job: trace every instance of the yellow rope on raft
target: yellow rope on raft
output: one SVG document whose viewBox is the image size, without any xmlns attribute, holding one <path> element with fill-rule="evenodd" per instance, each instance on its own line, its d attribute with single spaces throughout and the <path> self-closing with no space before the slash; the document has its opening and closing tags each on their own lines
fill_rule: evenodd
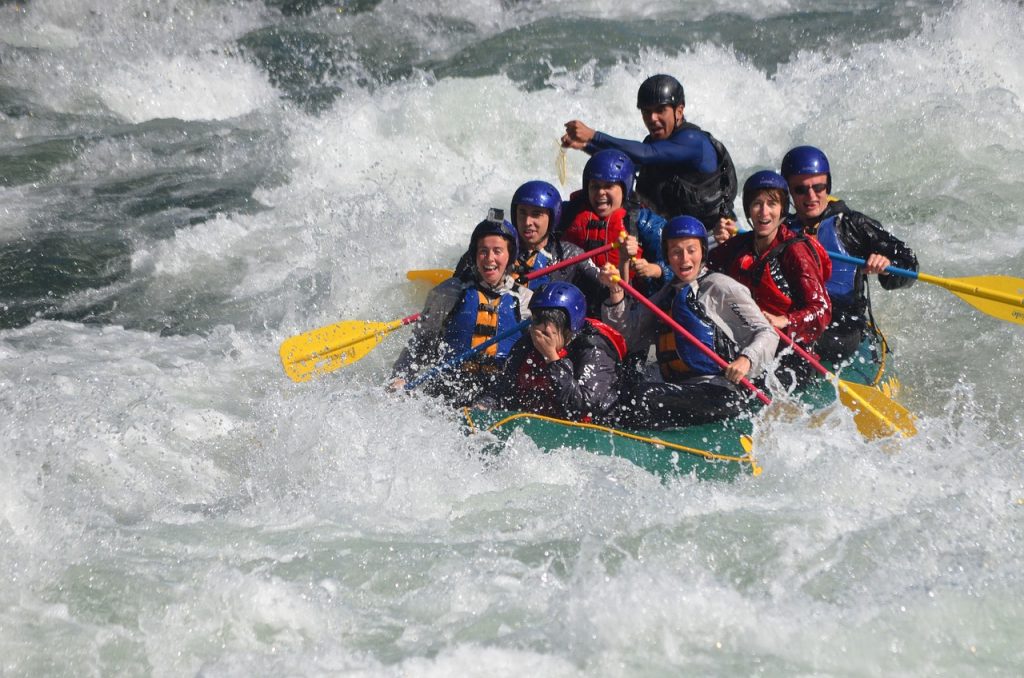
<svg viewBox="0 0 1024 678">
<path fill-rule="evenodd" d="M 599 431 L 649 444 L 703 457 L 712 460 L 750 464 L 753 476 L 761 475 L 762 469 L 756 462 L 751 452 L 739 457 L 721 454 L 673 443 L 657 438 L 643 436 L 591 423 L 575 422 L 537 414 L 527 413 L 517 413 L 508 416 L 489 426 L 486 431 L 491 432 L 517 419 L 534 419 L 559 424 L 565 426 L 589 429 Z M 467 408 L 463 414 L 473 431 L 477 429 Z M 745 436 L 740 436 L 745 448 L 749 449 L 749 438 Z"/>
<path fill-rule="evenodd" d="M 873 323 L 869 323 L 869 330 L 874 333 L 878 341 L 878 365 L 874 376 L 868 385 L 876 388 L 889 398 L 895 399 L 901 388 L 900 380 L 892 375 L 886 377 L 887 357 L 890 351 L 888 342 L 886 337 L 879 327 Z"/>
</svg>

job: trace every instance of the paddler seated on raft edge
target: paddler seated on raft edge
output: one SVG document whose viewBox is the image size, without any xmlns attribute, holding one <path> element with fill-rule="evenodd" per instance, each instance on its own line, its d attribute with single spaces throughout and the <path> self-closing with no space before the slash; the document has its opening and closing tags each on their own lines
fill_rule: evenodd
<svg viewBox="0 0 1024 678">
<path fill-rule="evenodd" d="M 511 200 L 511 220 L 519 235 L 519 252 L 513 265 L 514 274 L 521 280 L 522 276 L 581 254 L 583 250 L 576 245 L 566 241 L 554 231 L 561 218 L 562 199 L 558 190 L 548 182 L 536 180 L 526 182 L 517 188 Z M 603 289 L 598 278 L 600 271 L 592 260 L 587 259 L 531 280 L 527 284 L 534 291 L 548 282 L 557 281 L 571 282 L 583 290 L 588 290 L 593 294 L 599 294 Z M 455 269 L 455 277 L 472 276 L 475 267 L 474 257 L 468 252 L 462 256 Z"/>
<path fill-rule="evenodd" d="M 625 340 L 618 332 L 597 320 L 585 317 L 586 303 L 583 293 L 569 282 L 550 282 L 535 292 L 530 302 L 531 324 L 527 332 L 513 347 L 503 372 L 474 404 L 475 408 L 520 410 L 575 421 L 602 421 L 619 399 L 620 363 L 625 354 Z"/>
<path fill-rule="evenodd" d="M 634 203 L 627 207 L 635 179 L 635 167 L 626 154 L 613 150 L 607 150 L 595 154 L 587 161 L 582 174 L 582 189 L 574 193 L 567 205 L 570 211 L 563 212 L 564 238 L 585 250 L 589 250 L 619 240 L 622 233 L 626 234 L 624 258 L 619 249 L 594 257 L 594 263 L 600 267 L 609 262 L 621 268 L 628 257 L 631 274 L 638 276 L 637 286 L 648 295 L 660 288 L 672 275 L 660 254 L 660 237 L 665 221 L 655 213 Z M 595 318 L 600 314 L 600 303 L 606 297 L 607 291 L 602 286 L 595 296 L 587 290 L 589 314 Z"/>
<path fill-rule="evenodd" d="M 916 255 L 906 244 L 886 231 L 878 221 L 851 209 L 841 200 L 831 195 L 832 176 L 828 160 L 822 151 L 812 146 L 798 146 L 787 152 L 782 161 L 782 175 L 787 180 L 796 212 L 788 218 L 787 225 L 793 230 L 816 240 L 829 250 L 866 260 L 864 268 L 849 263 L 833 261 L 831 275 L 825 284 L 832 303 L 832 319 L 816 347 L 824 360 L 839 362 L 855 353 L 870 328 L 875 329 L 866 276 L 877 274 L 882 289 L 890 290 L 908 287 L 913 284 L 914 278 L 886 274 L 883 270 L 890 265 L 917 272 L 919 266 Z"/>
<path fill-rule="evenodd" d="M 650 300 L 702 343 L 730 364 L 724 369 L 693 345 L 687 337 L 675 331 L 633 297 L 626 298 L 623 288 L 614 282 L 615 267 L 607 264 L 602 273 L 602 281 L 609 287 L 609 297 L 603 307 L 603 319 L 626 338 L 629 352 L 647 354 L 652 345 L 656 346 L 657 361 L 663 381 L 645 381 L 629 387 L 621 397 L 616 411 L 621 425 L 637 428 L 669 428 L 711 422 L 735 416 L 746 409 L 750 396 L 736 386 L 743 378 L 756 379 L 772 364 L 779 338 L 752 298 L 748 289 L 728 276 L 710 271 L 704 264 L 708 249 L 707 231 L 700 221 L 691 216 L 678 216 L 669 221 L 662 233 L 663 255 L 675 274 L 670 284 L 657 292 Z"/>
<path fill-rule="evenodd" d="M 491 209 L 488 218 L 476 225 L 467 250 L 476 262 L 472 272 L 465 280 L 453 277 L 432 289 L 427 297 L 420 322 L 415 325 L 411 339 L 393 366 L 392 391 L 401 388 L 408 381 L 448 358 L 463 353 L 512 328 L 529 316 L 528 305 L 533 292 L 527 287 L 518 285 L 510 273 L 510 264 L 515 260 L 518 249 L 518 235 L 513 225 L 503 219 L 502 210 Z M 428 395 L 441 396 L 456 406 L 469 405 L 502 368 L 512 346 L 522 334 L 517 333 L 489 347 L 449 372 L 427 382 L 423 389 Z"/>
<path fill-rule="evenodd" d="M 579 120 L 567 121 L 561 141 L 563 146 L 593 154 L 610 148 L 624 153 L 640 168 L 635 188 L 639 202 L 666 218 L 682 214 L 696 216 L 709 230 L 719 227 L 735 229 L 735 215 L 732 208 L 737 192 L 737 179 L 734 166 L 727 149 L 708 132 L 685 120 L 685 95 L 681 83 L 671 75 L 659 74 L 647 78 L 638 88 L 637 105 L 649 134 L 642 142 L 613 137 L 595 130 Z"/>
<path fill-rule="evenodd" d="M 767 170 L 753 173 L 744 184 L 742 200 L 744 212 L 752 230 L 727 239 L 712 251 L 708 258 L 708 266 L 737 280 L 749 289 L 755 302 L 771 325 L 785 333 L 812 354 L 816 343 L 831 319 L 831 304 L 824 285 L 831 271 L 831 260 L 818 243 L 791 231 L 783 222 L 789 207 L 788 185 L 781 175 Z M 781 359 L 775 374 L 787 388 L 812 376 L 810 364 L 783 345 L 780 349 Z"/>
</svg>

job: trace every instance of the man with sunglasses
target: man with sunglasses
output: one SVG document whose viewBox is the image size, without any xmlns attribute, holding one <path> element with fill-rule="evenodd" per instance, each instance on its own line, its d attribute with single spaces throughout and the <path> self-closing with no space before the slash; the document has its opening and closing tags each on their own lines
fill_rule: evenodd
<svg viewBox="0 0 1024 678">
<path fill-rule="evenodd" d="M 781 173 L 788 183 L 796 213 L 786 220 L 790 229 L 815 238 L 828 250 L 866 260 L 864 267 L 832 260 L 832 275 L 826 284 L 832 303 L 832 322 L 816 346 L 822 358 L 831 361 L 841 361 L 855 352 L 870 326 L 874 327 L 866 276 L 870 274 L 878 275 L 881 287 L 888 290 L 911 286 L 913 278 L 885 274 L 884 269 L 891 265 L 917 272 L 918 262 L 912 250 L 904 243 L 885 230 L 878 221 L 851 209 L 841 200 L 831 195 L 831 173 L 828 159 L 820 149 L 812 146 L 798 146 L 787 152 L 782 161 Z"/>
</svg>

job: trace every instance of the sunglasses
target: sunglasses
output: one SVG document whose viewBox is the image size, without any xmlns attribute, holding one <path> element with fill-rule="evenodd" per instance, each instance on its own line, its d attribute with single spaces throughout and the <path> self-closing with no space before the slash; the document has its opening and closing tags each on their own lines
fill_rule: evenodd
<svg viewBox="0 0 1024 678">
<path fill-rule="evenodd" d="M 827 187 L 827 183 L 820 183 L 807 186 L 802 186 L 792 187 L 791 191 L 793 194 L 802 196 L 807 195 L 810 191 L 814 191 L 816 193 L 822 193 L 826 191 Z"/>
</svg>

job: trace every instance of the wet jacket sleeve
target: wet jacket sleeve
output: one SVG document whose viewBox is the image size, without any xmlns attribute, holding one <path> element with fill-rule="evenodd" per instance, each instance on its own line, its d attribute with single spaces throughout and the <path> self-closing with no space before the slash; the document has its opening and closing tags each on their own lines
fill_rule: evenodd
<svg viewBox="0 0 1024 678">
<path fill-rule="evenodd" d="M 663 259 L 661 243 L 662 232 L 666 223 L 665 219 L 649 209 L 641 209 L 638 213 L 636 226 L 638 233 L 638 240 L 644 252 L 644 257 L 647 261 L 658 264 L 662 271 L 661 285 L 665 285 L 673 279 L 674 275 L 668 265 Z"/>
<path fill-rule="evenodd" d="M 754 379 L 767 369 L 774 359 L 779 341 L 779 337 L 752 298 L 748 289 L 741 283 L 723 274 L 713 274 L 709 276 L 707 284 L 702 286 L 707 296 L 701 299 L 709 313 L 717 318 L 722 326 L 729 331 L 739 350 L 739 354 L 747 357 L 752 364 L 747 376 Z"/>
<path fill-rule="evenodd" d="M 816 341 L 824 332 L 831 320 L 831 301 L 826 291 L 818 261 L 809 244 L 801 242 L 787 247 L 781 258 L 786 278 L 792 288 L 793 307 L 786 315 L 789 322 L 787 333 L 796 341 L 806 344 Z"/>
<path fill-rule="evenodd" d="M 917 272 L 919 265 L 916 255 L 907 245 L 884 229 L 879 222 L 859 212 L 850 210 L 846 213 L 840 223 L 842 241 L 851 255 L 863 259 L 874 253 L 880 254 L 890 259 L 893 266 Z M 880 286 L 888 290 L 908 287 L 913 284 L 915 278 L 893 275 L 878 275 Z"/>
<path fill-rule="evenodd" d="M 598 131 L 585 150 L 591 154 L 608 149 L 618 150 L 628 155 L 633 162 L 639 165 L 676 165 L 689 170 L 706 173 L 715 171 L 718 163 L 717 153 L 705 133 L 694 130 L 682 130 L 663 140 L 641 142 L 613 137 Z"/>
<path fill-rule="evenodd" d="M 598 338 L 593 341 L 585 341 L 580 338 L 573 342 L 579 346 L 570 346 L 569 356 L 548 364 L 540 369 L 547 369 L 555 389 L 555 397 L 569 419 L 577 420 L 606 413 L 611 409 L 618 397 L 617 384 L 617 360 L 603 339 Z"/>
<path fill-rule="evenodd" d="M 412 379 L 420 372 L 433 367 L 439 359 L 446 319 L 459 301 L 463 287 L 459 280 L 452 278 L 433 288 L 428 296 L 419 321 L 413 325 L 413 334 L 391 369 L 394 378 Z"/>
<path fill-rule="evenodd" d="M 628 353 L 646 353 L 656 339 L 657 327 L 657 317 L 645 306 L 628 295 L 618 304 L 610 305 L 606 302 L 602 304 L 602 320 L 622 334 L 626 342 Z M 651 297 L 651 301 L 660 307 L 666 307 L 671 296 L 677 292 L 676 286 L 668 285 L 657 292 Z"/>
</svg>

